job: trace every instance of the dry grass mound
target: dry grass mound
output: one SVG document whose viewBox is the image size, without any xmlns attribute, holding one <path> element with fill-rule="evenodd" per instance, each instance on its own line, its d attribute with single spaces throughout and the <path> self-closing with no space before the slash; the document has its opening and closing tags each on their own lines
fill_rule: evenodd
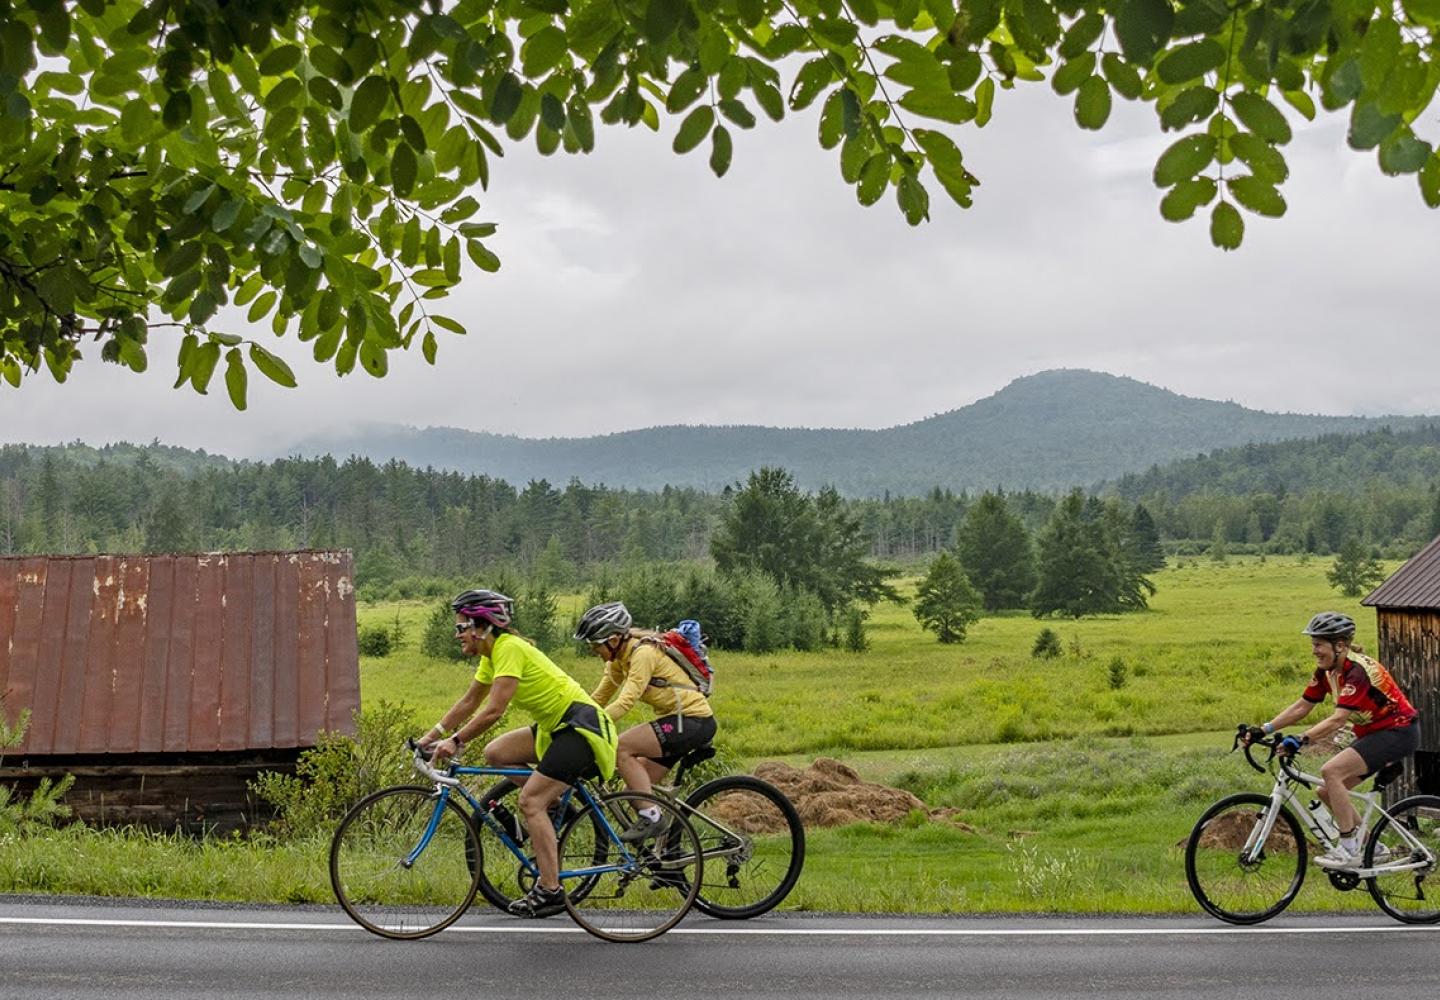
<svg viewBox="0 0 1440 1000">
<path fill-rule="evenodd" d="M 794 803 L 806 827 L 833 827 L 859 822 L 894 823 L 917 811 L 930 814 L 924 802 L 908 791 L 863 781 L 855 770 L 838 760 L 822 757 L 803 770 L 775 761 L 762 762 L 754 770 L 755 776 L 775 785 Z M 935 810 L 936 817 L 954 821 L 954 810 Z"/>
</svg>

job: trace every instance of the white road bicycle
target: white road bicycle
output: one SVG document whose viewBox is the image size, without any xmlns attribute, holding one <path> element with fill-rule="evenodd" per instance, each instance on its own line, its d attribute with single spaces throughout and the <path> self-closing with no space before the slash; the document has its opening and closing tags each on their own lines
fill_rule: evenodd
<svg viewBox="0 0 1440 1000">
<path fill-rule="evenodd" d="M 1335 845 L 1334 824 L 1324 803 L 1313 796 L 1322 779 L 1294 768 L 1291 758 L 1277 753 L 1283 735 L 1243 745 L 1246 759 L 1255 770 L 1275 776 L 1270 795 L 1245 791 L 1218 800 L 1200 818 L 1186 843 L 1185 857 L 1187 879 L 1194 897 L 1208 913 L 1232 924 L 1257 924 L 1282 912 L 1298 895 L 1306 875 L 1310 841 L 1326 851 Z M 1440 923 L 1440 797 L 1422 794 L 1405 798 L 1386 808 L 1381 804 L 1385 787 L 1402 773 L 1400 762 L 1380 769 L 1369 792 L 1350 791 L 1367 833 L 1359 868 L 1326 871 L 1332 886 L 1346 892 L 1364 884 L 1377 905 L 1394 919 L 1410 924 Z M 1251 753 L 1256 746 L 1270 750 L 1263 767 Z M 1241 747 L 1242 725 L 1233 746 Z M 1307 791 L 1313 798 L 1307 805 L 1302 799 Z"/>
</svg>

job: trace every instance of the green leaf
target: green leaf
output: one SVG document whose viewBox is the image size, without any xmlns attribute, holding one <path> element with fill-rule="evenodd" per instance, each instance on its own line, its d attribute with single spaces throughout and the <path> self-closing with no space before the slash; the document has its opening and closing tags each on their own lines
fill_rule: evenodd
<svg viewBox="0 0 1440 1000">
<path fill-rule="evenodd" d="M 1229 102 L 1237 118 L 1250 130 L 1273 144 L 1284 144 L 1291 140 L 1292 134 L 1291 128 L 1281 112 L 1265 98 L 1249 92 L 1241 92 L 1231 96 Z"/>
<path fill-rule="evenodd" d="M 883 195 L 889 183 L 891 164 L 891 158 L 888 152 L 883 151 L 874 154 L 865 162 L 860 170 L 857 187 L 857 198 L 862 205 L 869 206 L 875 204 Z"/>
<path fill-rule="evenodd" d="M 501 265 L 501 260 L 478 240 L 471 239 L 466 242 L 467 253 L 476 266 L 488 273 L 493 273 L 499 270 Z"/>
<path fill-rule="evenodd" d="M 435 363 L 438 350 L 438 344 L 433 332 L 427 331 L 422 342 L 422 349 L 423 355 L 427 363 L 433 366 Z"/>
<path fill-rule="evenodd" d="M 257 344 L 252 343 L 249 348 L 250 359 L 257 369 L 272 382 L 286 388 L 296 388 L 297 381 L 290 367 L 284 360 Z"/>
<path fill-rule="evenodd" d="M 418 161 L 412 148 L 408 144 L 400 143 L 395 149 L 391 162 L 391 178 L 395 193 L 401 197 L 407 197 L 413 189 L 418 169 Z"/>
<path fill-rule="evenodd" d="M 977 109 L 974 102 L 966 98 L 948 93 L 910 90 L 901 97 L 898 103 L 907 110 L 921 116 L 957 124 L 962 124 L 975 118 Z"/>
<path fill-rule="evenodd" d="M 1058 55 L 1063 59 L 1068 60 L 1085 51 L 1099 39 L 1104 30 L 1105 24 L 1105 17 L 1097 11 L 1089 11 L 1076 20 L 1067 30 L 1058 48 Z"/>
<path fill-rule="evenodd" d="M 1120 0 L 1115 15 L 1115 31 L 1126 60 L 1135 66 L 1148 67 L 1169 41 L 1174 21 L 1174 12 L 1168 0 Z"/>
<path fill-rule="evenodd" d="M 974 121 L 977 127 L 984 127 L 991 119 L 993 111 L 995 94 L 995 84 L 993 78 L 987 77 L 978 84 L 975 90 L 975 96 L 976 112 Z"/>
<path fill-rule="evenodd" d="M 756 123 L 756 119 L 753 113 L 741 102 L 735 99 L 724 99 L 719 102 L 719 110 L 724 116 L 743 129 L 753 128 Z"/>
<path fill-rule="evenodd" d="M 1440 26 L 1440 0 L 1402 0 L 1402 5 L 1407 15 L 1415 22 L 1432 28 Z"/>
<path fill-rule="evenodd" d="M 1101 64 L 1103 73 L 1117 94 L 1129 100 L 1139 99 L 1142 92 L 1142 81 L 1139 73 L 1134 67 L 1127 63 L 1116 53 L 1111 52 L 1104 54 Z"/>
<path fill-rule="evenodd" d="M 166 128 L 176 132 L 189 121 L 192 111 L 192 104 L 189 92 L 184 90 L 179 90 L 170 94 L 164 106 L 162 113 L 162 121 Z"/>
<path fill-rule="evenodd" d="M 1240 133 L 1227 140 L 1230 150 L 1251 169 L 1252 174 L 1269 183 L 1278 185 L 1287 179 L 1289 171 L 1284 158 L 1278 149 L 1252 133 Z"/>
<path fill-rule="evenodd" d="M 1180 182 L 1172 188 L 1161 201 L 1161 214 L 1166 220 L 1174 222 L 1182 221 L 1191 218 L 1201 205 L 1208 204 L 1216 195 L 1218 188 L 1214 179 L 1207 177 L 1198 177 Z"/>
<path fill-rule="evenodd" d="M 544 75 L 557 66 L 568 50 L 567 36 L 561 29 L 552 25 L 537 32 L 526 40 L 521 48 L 522 71 L 526 77 L 534 78 Z"/>
<path fill-rule="evenodd" d="M 353 95 L 348 120 L 352 132 L 360 134 L 372 127 L 379 118 L 390 98 L 390 89 L 388 81 L 380 76 L 369 76 L 362 82 Z"/>
<path fill-rule="evenodd" d="M 237 348 L 231 348 L 226 355 L 227 362 L 225 376 L 226 387 L 231 401 L 237 410 L 244 411 L 247 405 L 246 397 L 248 376 L 244 366 L 241 351 Z"/>
<path fill-rule="evenodd" d="M 897 186 L 897 200 L 909 224 L 915 226 L 928 219 L 929 196 L 925 189 L 913 173 L 904 173 Z"/>
<path fill-rule="evenodd" d="M 262 76 L 273 77 L 280 76 L 288 72 L 298 65 L 302 56 L 302 51 L 298 45 L 290 44 L 273 50 L 266 54 L 259 64 L 258 70 Z"/>
<path fill-rule="evenodd" d="M 708 105 L 701 105 L 690 112 L 682 122 L 673 142 L 673 150 L 678 154 L 684 154 L 696 148 L 710 132 L 715 122 L 714 109 Z"/>
<path fill-rule="evenodd" d="M 1158 159 L 1154 173 L 1154 181 L 1158 187 L 1169 187 L 1195 176 L 1214 160 L 1217 147 L 1216 139 L 1207 133 L 1189 135 L 1173 143 Z"/>
<path fill-rule="evenodd" d="M 1381 145 L 1379 152 L 1379 163 L 1382 171 L 1392 176 L 1419 172 L 1431 158 L 1432 148 L 1429 143 L 1419 139 L 1407 127 Z"/>
<path fill-rule="evenodd" d="M 1317 113 L 1313 99 L 1305 91 L 1295 90 L 1286 90 L 1282 92 L 1282 97 L 1307 120 L 1313 121 Z"/>
<path fill-rule="evenodd" d="M 1385 115 L 1380 112 L 1374 103 L 1357 103 L 1353 107 L 1348 137 L 1349 145 L 1358 150 L 1367 150 L 1375 147 L 1390 137 L 1403 122 L 1399 115 Z"/>
<path fill-rule="evenodd" d="M 1112 107 L 1110 89 L 1105 80 L 1099 76 L 1090 76 L 1080 87 L 1076 97 L 1074 111 L 1077 124 L 1083 128 L 1097 130 L 1101 128 L 1108 119 Z"/>
<path fill-rule="evenodd" d="M 1272 217 L 1282 216 L 1286 209 L 1286 203 L 1275 186 L 1253 175 L 1227 179 L 1227 187 L 1230 193 L 1239 204 L 1257 214 Z"/>
<path fill-rule="evenodd" d="M 694 103 L 705 90 L 709 78 L 697 64 L 679 74 L 672 85 L 666 100 L 666 107 L 669 112 L 677 114 Z"/>
<path fill-rule="evenodd" d="M 432 314 L 430 318 L 432 322 L 446 330 L 459 335 L 466 335 L 466 329 L 462 324 L 455 320 L 438 314 Z"/>
<path fill-rule="evenodd" d="M 361 343 L 359 347 L 359 356 L 362 366 L 372 377 L 381 378 L 388 373 L 388 355 L 385 349 L 376 344 L 373 340 L 366 338 Z"/>
<path fill-rule="evenodd" d="M 524 85 L 514 73 L 507 72 L 502 76 L 497 85 L 490 109 L 491 119 L 498 124 L 507 124 L 518 109 L 525 94 Z"/>
<path fill-rule="evenodd" d="M 1223 65 L 1227 57 L 1226 48 L 1213 38 L 1207 38 L 1202 40 L 1180 45 L 1166 53 L 1155 68 L 1162 81 L 1174 85 L 1186 83 L 1199 78 Z"/>
<path fill-rule="evenodd" d="M 1440 207 L 1440 152 L 1435 152 L 1428 160 L 1420 172 L 1418 179 L 1419 184 L 1425 204 L 1432 209 Z"/>
<path fill-rule="evenodd" d="M 1091 78 L 1094 73 L 1097 60 L 1095 52 L 1084 52 L 1064 64 L 1052 76 L 1052 87 L 1057 94 L 1067 95 L 1076 91 L 1087 79 Z"/>
<path fill-rule="evenodd" d="M 711 134 L 712 147 L 709 162 L 710 167 L 717 177 L 723 177 L 728 170 L 731 162 L 733 148 L 732 139 L 727 129 L 722 125 L 717 124 Z"/>
<path fill-rule="evenodd" d="M 1196 121 L 1208 118 L 1217 108 L 1219 101 L 1219 92 L 1204 84 L 1188 88 L 1176 94 L 1172 100 L 1159 111 L 1162 128 L 1168 130 L 1176 130 Z"/>
<path fill-rule="evenodd" d="M 1220 201 L 1212 211 L 1210 233 L 1213 245 L 1224 250 L 1235 250 L 1241 245 L 1244 229 L 1244 222 L 1238 210 L 1230 202 Z"/>
<path fill-rule="evenodd" d="M 147 100 L 136 98 L 126 103 L 121 113 L 120 123 L 122 135 L 128 143 L 138 143 L 145 137 L 153 126 L 154 114 Z"/>
<path fill-rule="evenodd" d="M 190 373 L 190 381 L 196 391 L 202 394 L 207 394 L 209 383 L 221 354 L 221 343 L 210 341 L 199 346 L 194 350 Z"/>
<path fill-rule="evenodd" d="M 252 304 L 247 314 L 247 318 L 251 323 L 255 323 L 269 313 L 277 298 L 277 293 L 272 290 L 264 293 Z"/>
</svg>

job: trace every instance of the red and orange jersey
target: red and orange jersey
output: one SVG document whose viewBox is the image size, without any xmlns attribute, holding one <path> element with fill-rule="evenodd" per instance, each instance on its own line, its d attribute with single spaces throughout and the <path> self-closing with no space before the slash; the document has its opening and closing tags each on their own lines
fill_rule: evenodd
<svg viewBox="0 0 1440 1000">
<path fill-rule="evenodd" d="M 1410 724 L 1418 714 L 1384 665 L 1366 655 L 1351 651 L 1334 681 L 1333 692 L 1331 675 L 1318 667 L 1303 694 L 1305 700 L 1315 703 L 1323 702 L 1328 695 L 1334 694 L 1337 707 L 1350 710 L 1356 738 L 1375 732 Z"/>
</svg>

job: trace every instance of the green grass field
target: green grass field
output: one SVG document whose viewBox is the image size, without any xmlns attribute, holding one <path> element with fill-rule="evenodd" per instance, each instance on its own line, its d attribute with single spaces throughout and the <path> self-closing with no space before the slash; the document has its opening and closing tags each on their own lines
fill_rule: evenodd
<svg viewBox="0 0 1440 1000">
<path fill-rule="evenodd" d="M 716 654 L 718 742 L 747 766 L 772 757 L 801 767 L 821 755 L 841 758 L 869 779 L 907 788 L 933 808 L 951 807 L 971 830 L 915 812 L 906 822 L 810 831 L 806 870 L 787 907 L 832 911 L 1199 912 L 1186 888 L 1180 846 L 1204 806 L 1226 792 L 1267 785 L 1227 750 L 1236 721 L 1265 719 L 1295 698 L 1313 666 L 1300 628 L 1315 610 L 1334 607 L 1358 618 L 1362 646 L 1374 648 L 1374 614 L 1333 593 L 1323 577 L 1329 561 L 1233 559 L 1223 565 L 1189 559 L 1154 576 L 1159 590 L 1146 614 L 1043 623 L 1021 613 L 983 619 L 962 646 L 942 646 L 920 630 L 907 608 L 887 605 L 875 610 L 868 653 Z M 155 835 L 86 834 L 74 830 L 0 844 L 0 891 L 52 891 L 269 901 L 330 901 L 323 840 L 282 843 L 266 838 L 198 843 Z M 465 689 L 471 669 L 422 657 L 415 647 L 431 604 L 362 606 L 361 625 L 401 622 L 408 641 L 387 659 L 361 658 L 362 701 L 402 703 L 427 725 Z M 1316 869 L 1295 905 L 1303 909 L 1369 907 L 1364 893 L 1337 894 Z M 1051 661 L 1030 658 L 1035 635 L 1046 625 L 1059 631 L 1066 653 Z M 588 686 L 599 676 L 599 662 L 564 648 L 554 658 Z M 1112 688 L 1111 663 L 1118 656 L 1125 664 L 1123 687 Z M 581 611 L 579 596 L 561 602 L 567 623 Z"/>
</svg>

